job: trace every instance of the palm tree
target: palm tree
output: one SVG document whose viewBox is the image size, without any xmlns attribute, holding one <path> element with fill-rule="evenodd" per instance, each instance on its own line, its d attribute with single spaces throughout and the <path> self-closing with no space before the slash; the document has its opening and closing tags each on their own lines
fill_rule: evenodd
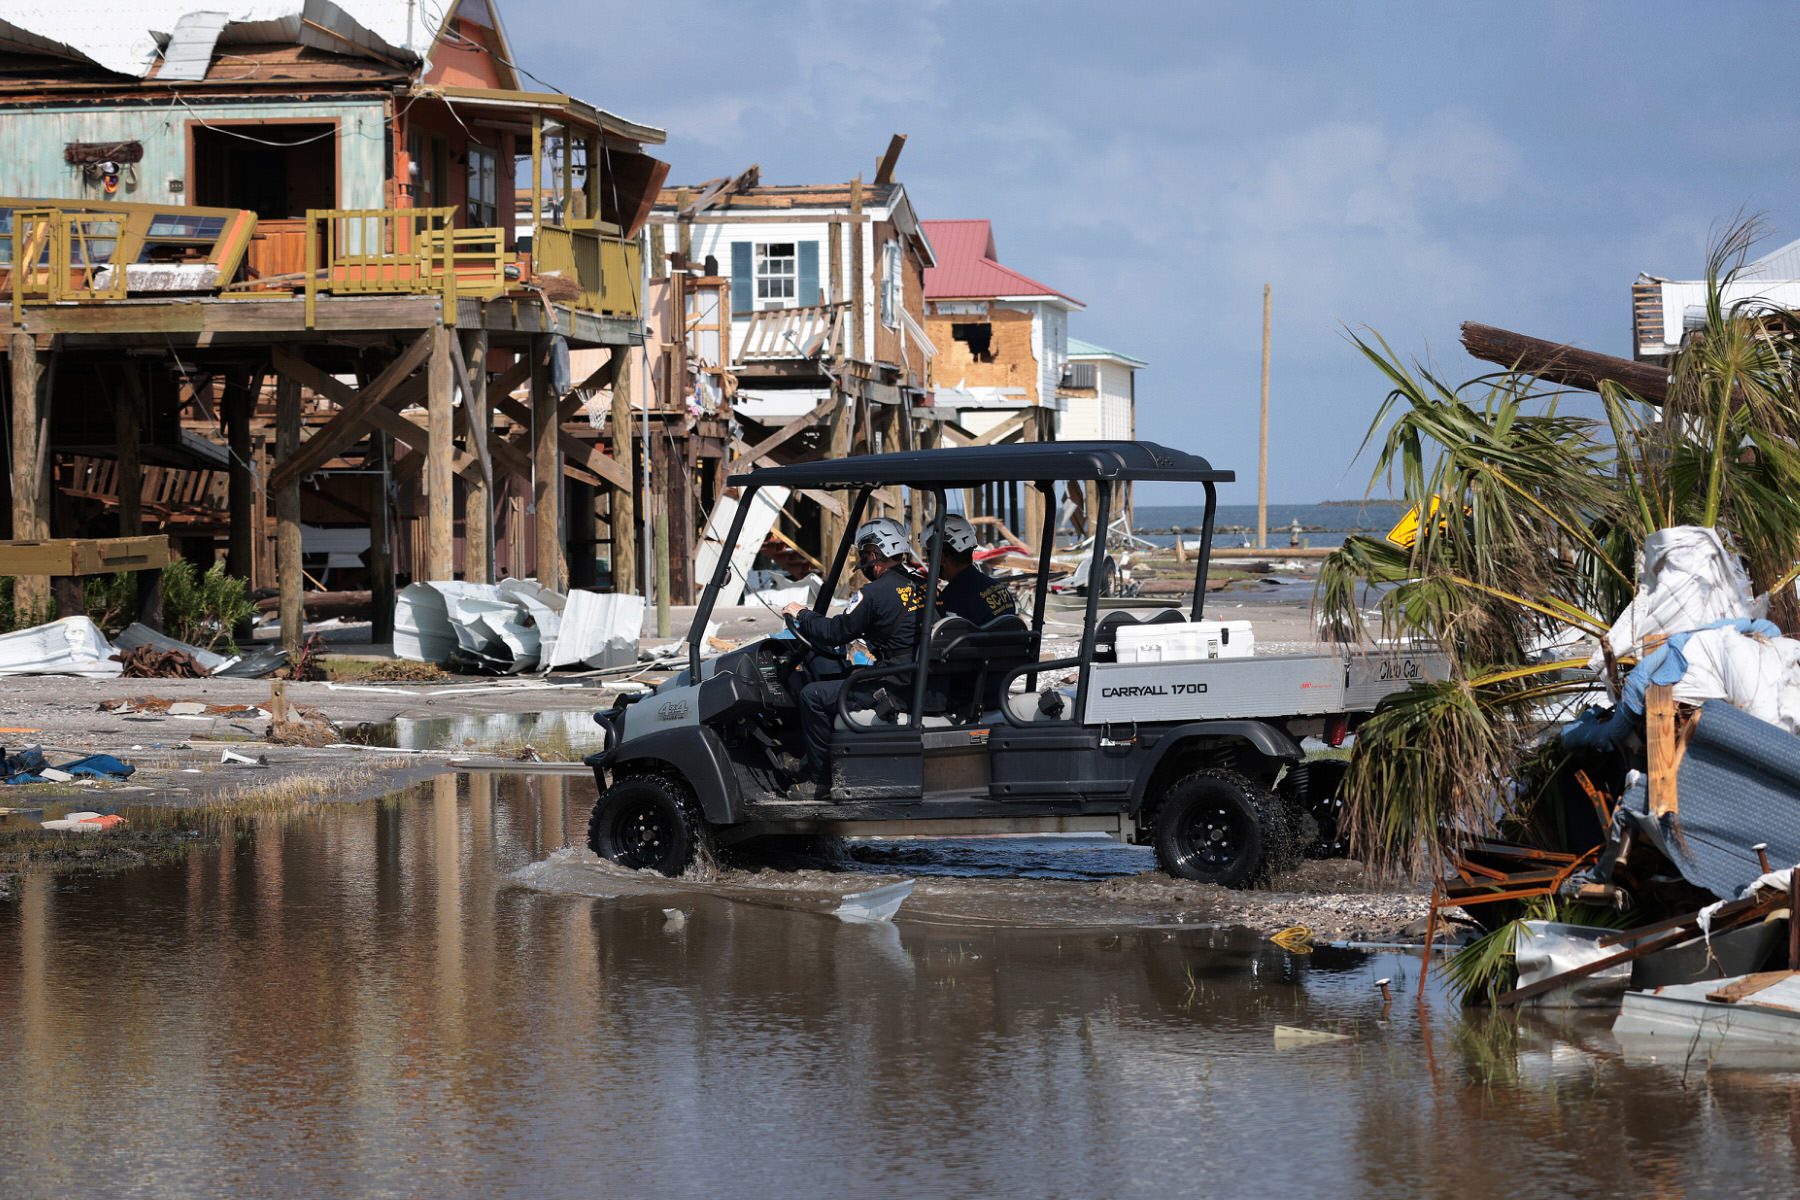
<svg viewBox="0 0 1800 1200">
<path fill-rule="evenodd" d="M 1516 785 L 1547 746 L 1541 735 L 1548 703 L 1590 691 L 1597 681 L 1581 659 L 1545 658 L 1533 648 L 1571 629 L 1602 635 L 1637 590 L 1637 547 L 1654 530 L 1682 524 L 1713 525 L 1742 556 L 1759 591 L 1791 583 L 1800 542 L 1800 315 L 1723 300 L 1757 235 L 1753 222 L 1732 226 L 1709 255 L 1706 321 L 1674 357 L 1670 393 L 1659 414 L 1621 387 L 1602 385 L 1602 420 L 1559 413 L 1560 392 L 1515 369 L 1452 386 L 1421 366 L 1405 364 L 1380 338 L 1352 340 L 1391 385 L 1362 448 L 1374 447 L 1374 482 L 1383 478 L 1424 516 L 1416 543 L 1405 549 L 1379 538 L 1353 537 L 1324 563 L 1316 599 L 1322 627 L 1335 639 L 1407 638 L 1440 647 L 1453 662 L 1450 680 L 1416 688 L 1376 713 L 1359 731 L 1346 784 L 1346 828 L 1358 853 L 1375 866 L 1413 873 L 1440 865 L 1447 841 L 1490 833 L 1502 818 L 1529 816 L 1530 792 Z M 1359 607 L 1372 585 L 1379 594 L 1374 628 Z"/>
</svg>

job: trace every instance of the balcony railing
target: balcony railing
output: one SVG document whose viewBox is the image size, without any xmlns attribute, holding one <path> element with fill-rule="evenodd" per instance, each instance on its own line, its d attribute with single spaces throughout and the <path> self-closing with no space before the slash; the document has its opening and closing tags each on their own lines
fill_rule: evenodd
<svg viewBox="0 0 1800 1200">
<path fill-rule="evenodd" d="M 558 277 L 576 287 L 580 294 L 571 301 L 576 307 L 609 316 L 636 318 L 641 315 L 642 252 L 637 242 L 622 237 L 618 226 L 597 220 L 571 220 L 559 225 L 539 224 L 533 243 L 534 272 L 541 276 Z"/>
<path fill-rule="evenodd" d="M 453 225 L 454 207 L 374 210 L 308 210 L 306 261 L 317 266 L 305 274 L 306 324 L 314 325 L 317 295 L 442 294 L 446 323 L 454 323 L 456 301 L 461 297 L 492 299 L 505 293 L 507 285 L 504 234 L 500 229 L 458 229 Z"/>
<path fill-rule="evenodd" d="M 737 319 L 748 318 L 747 328 L 741 337 L 734 335 L 734 363 L 783 359 L 806 359 L 840 350 L 848 304 L 836 304 L 760 310 L 747 314 L 738 314 Z"/>
</svg>

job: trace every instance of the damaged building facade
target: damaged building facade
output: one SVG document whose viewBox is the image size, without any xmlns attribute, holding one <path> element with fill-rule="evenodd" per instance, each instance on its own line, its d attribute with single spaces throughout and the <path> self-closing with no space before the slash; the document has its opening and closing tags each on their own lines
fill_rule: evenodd
<svg viewBox="0 0 1800 1200">
<path fill-rule="evenodd" d="M 904 186 L 892 176 L 904 139 L 895 138 L 870 183 L 766 185 L 755 166 L 731 178 L 662 190 L 648 232 L 653 310 L 685 313 L 685 337 L 668 341 L 680 354 L 661 363 L 695 413 L 726 410 L 732 423 L 731 468 L 936 445 L 930 405 L 936 349 L 924 328 L 925 276 L 934 254 Z M 840 536 L 848 514 L 838 496 L 811 492 L 784 498 L 779 515 L 769 513 L 769 548 L 794 573 L 810 571 Z M 918 517 L 903 495 L 877 493 L 874 511 Z M 685 533 L 671 521 L 671 565 L 680 562 Z M 677 603 L 693 595 L 692 577 L 675 585 Z"/>
<path fill-rule="evenodd" d="M 598 560 L 618 560 L 600 528 L 636 542 L 638 467 L 629 452 L 614 456 L 607 405 L 628 402 L 617 368 L 644 337 L 640 237 L 667 166 L 644 152 L 664 135 L 570 96 L 531 89 L 515 67 L 497 3 L 463 0 L 439 8 L 353 0 L 270 0 L 242 20 L 176 3 L 71 2 L 0 20 L 0 252 L 9 311 L 10 512 L 14 539 L 166 532 L 183 553 L 207 563 L 222 547 L 231 573 L 281 592 L 284 637 L 298 637 L 302 587 L 366 587 L 381 642 L 398 580 L 534 576 L 553 589 L 596 580 Z M 26 601 L 46 595 L 47 580 L 22 580 Z M 582 350 L 598 360 L 579 377 L 569 365 Z"/>
</svg>

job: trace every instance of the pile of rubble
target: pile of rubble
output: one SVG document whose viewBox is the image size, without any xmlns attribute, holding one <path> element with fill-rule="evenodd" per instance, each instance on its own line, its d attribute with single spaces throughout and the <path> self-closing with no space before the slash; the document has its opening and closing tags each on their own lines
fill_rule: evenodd
<svg viewBox="0 0 1800 1200">
<path fill-rule="evenodd" d="M 1617 683 L 1611 708 L 1591 708 L 1559 731 L 1567 761 L 1554 785 L 1574 800 L 1562 814 L 1563 845 L 1555 849 L 1490 841 L 1465 842 L 1434 899 L 1435 908 L 1479 906 L 1544 895 L 1610 907 L 1633 920 L 1626 930 L 1524 921 L 1515 946 L 1518 985 L 1497 998 L 1502 1005 L 1618 1006 L 1620 1034 L 1800 1041 L 1800 892 L 1800 682 L 1800 643 L 1764 619 L 1768 597 L 1755 597 L 1742 566 L 1713 529 L 1685 527 L 1662 530 L 1647 540 L 1638 596 L 1607 633 L 1589 666 L 1600 671 L 1634 658 L 1637 664 Z"/>
</svg>

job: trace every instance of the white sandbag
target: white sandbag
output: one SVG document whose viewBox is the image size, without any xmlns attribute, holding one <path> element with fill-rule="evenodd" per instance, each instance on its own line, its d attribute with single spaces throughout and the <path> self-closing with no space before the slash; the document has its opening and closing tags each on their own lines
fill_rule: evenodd
<svg viewBox="0 0 1800 1200">
<path fill-rule="evenodd" d="M 47 624 L 0 635 L 0 675 L 30 675 L 65 674 L 96 678 L 111 678 L 121 675 L 123 664 L 111 658 L 117 651 L 87 616 L 70 616 Z"/>
<path fill-rule="evenodd" d="M 1738 557 L 1727 549 L 1714 528 L 1683 526 L 1657 530 L 1644 541 L 1638 594 L 1609 630 L 1605 641 L 1616 657 L 1638 656 L 1646 638 L 1697 629 L 1721 620 L 1761 617 L 1767 601 L 1759 602 L 1753 595 L 1748 577 Z M 1598 648 L 1588 662 L 1591 670 L 1603 668 L 1604 654 Z"/>
</svg>

